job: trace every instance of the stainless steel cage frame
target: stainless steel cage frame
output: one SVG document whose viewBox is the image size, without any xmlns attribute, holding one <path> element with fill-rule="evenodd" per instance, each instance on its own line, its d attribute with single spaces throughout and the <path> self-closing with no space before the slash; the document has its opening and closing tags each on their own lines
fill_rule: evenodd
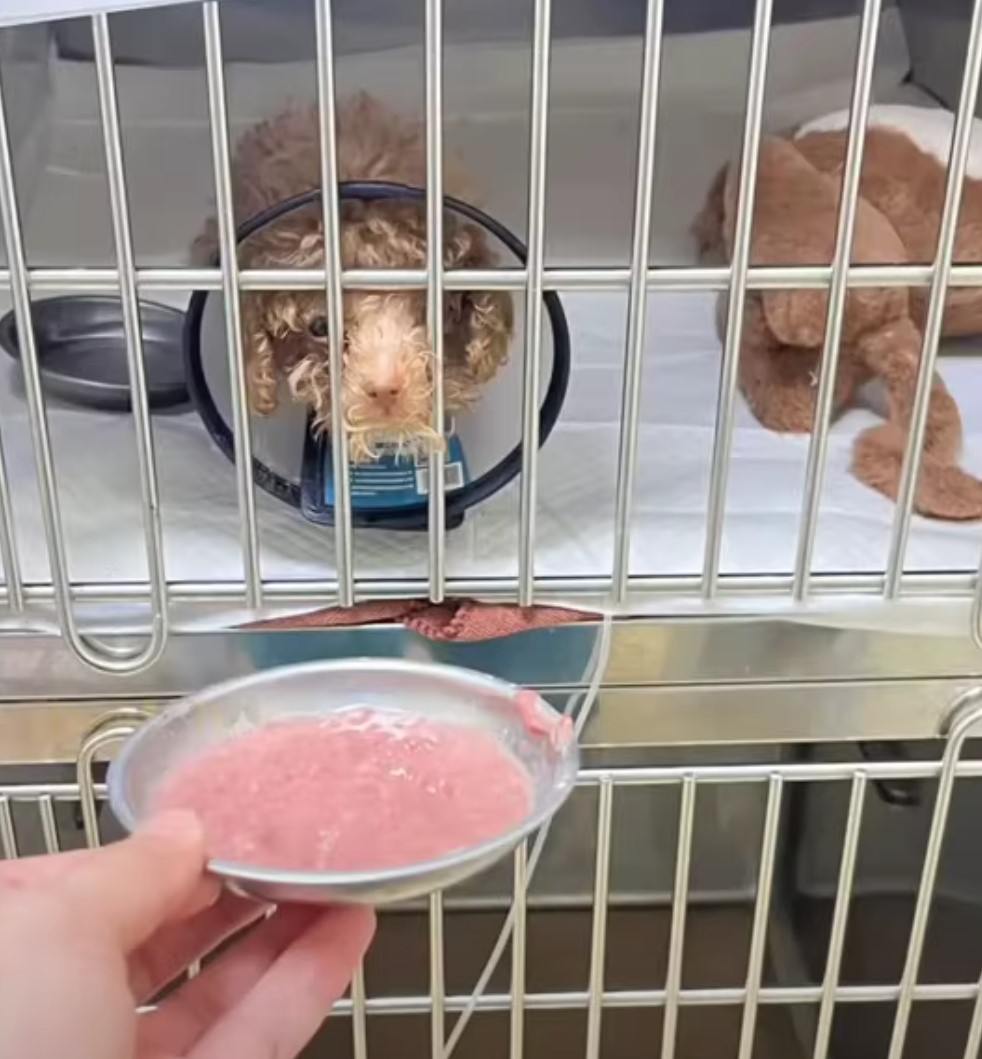
<svg viewBox="0 0 982 1059">
<path fill-rule="evenodd" d="M 234 629 L 198 635 L 188 615 L 207 602 L 312 605 L 411 595 L 482 596 L 526 605 L 571 597 L 618 612 L 599 705 L 584 734 L 590 762 L 580 786 L 595 801 L 589 887 L 590 951 L 588 978 L 578 990 L 528 990 L 529 861 L 523 847 L 494 900 L 513 910 L 510 982 L 478 999 L 478 1013 L 507 1013 L 509 1055 L 517 1059 L 526 1051 L 529 1013 L 586 1012 L 583 1046 L 588 1059 L 601 1055 L 604 1019 L 617 1010 L 660 1009 L 662 1059 L 677 1054 L 680 1017 L 686 1009 L 740 1009 L 738 1057 L 750 1059 L 762 1008 L 806 1009 L 813 1059 L 829 1055 L 834 1013 L 845 1007 L 895 1005 L 888 1059 L 901 1059 L 914 1004 L 961 1001 L 972 1006 L 963 1055 L 974 1058 L 982 1044 L 982 979 L 921 982 L 919 975 L 953 792 L 959 783 L 982 775 L 964 747 L 982 723 L 982 577 L 973 571 L 944 575 L 904 573 L 944 300 L 949 287 L 982 287 L 982 265 L 952 265 L 954 238 L 982 67 L 982 1 L 973 6 L 936 257 L 926 266 L 851 266 L 849 261 L 882 0 L 862 0 L 835 253 L 831 265 L 789 268 L 750 266 L 750 230 L 774 0 L 757 0 L 752 28 L 733 264 L 727 268 L 649 265 L 664 33 L 664 0 L 646 0 L 630 264 L 616 267 L 554 268 L 545 263 L 545 206 L 550 94 L 552 0 L 534 0 L 526 267 L 460 272 L 442 266 L 442 3 L 425 2 L 425 89 L 429 255 L 426 269 L 373 272 L 340 269 L 332 0 L 316 0 L 317 91 L 322 123 L 321 161 L 327 257 L 325 269 L 247 271 L 236 264 L 220 4 L 201 0 L 221 268 L 138 268 L 133 249 L 109 21 L 102 13 L 91 18 L 116 259 L 115 267 L 30 267 L 26 261 L 4 87 L 0 68 L 0 210 L 6 253 L 0 288 L 10 291 L 17 317 L 51 581 L 31 584 L 22 576 L 0 426 L 0 614 L 12 634 L 0 636 L 0 855 L 22 854 L 25 813 L 48 852 L 63 844 L 62 809 L 78 807 L 87 844 L 101 841 L 99 769 L 106 752 L 150 711 L 174 696 L 254 667 L 245 641 L 264 635 Z M 425 288 L 438 380 L 442 369 L 440 311 L 444 290 L 509 289 L 527 298 L 518 573 L 513 579 L 446 576 L 442 454 L 430 458 L 429 581 L 360 579 L 355 566 L 348 477 L 338 476 L 335 579 L 275 582 L 262 576 L 242 359 L 238 294 L 269 289 L 325 290 L 331 333 L 341 332 L 343 290 Z M 149 574 L 145 583 L 81 583 L 71 580 L 31 318 L 32 296 L 62 292 L 119 294 L 124 306 Z M 138 296 L 193 289 L 222 292 L 234 394 L 235 458 L 243 566 L 242 581 L 181 583 L 168 580 L 140 338 Z M 538 382 L 542 340 L 541 293 L 546 290 L 620 291 L 628 300 L 610 576 L 585 578 L 539 576 L 536 572 Z M 884 574 L 813 573 L 812 562 L 827 457 L 833 390 L 846 291 L 853 286 L 923 286 L 931 290 L 913 421 Z M 720 563 L 737 387 L 737 362 L 745 292 L 789 287 L 827 288 L 830 292 L 815 425 L 810 444 L 794 568 L 788 575 L 726 575 Z M 702 572 L 689 578 L 631 575 L 629 561 L 637 463 L 646 295 L 664 290 L 725 292 L 728 296 Z M 840 976 L 871 788 L 894 779 L 937 783 L 904 966 L 896 981 L 844 986 Z M 740 986 L 689 988 L 683 979 L 693 869 L 698 863 L 697 809 L 710 789 L 752 787 L 763 799 L 746 970 Z M 764 965 L 775 943 L 775 863 L 790 790 L 809 784 L 848 789 L 830 932 L 820 981 L 806 985 L 765 983 Z M 605 977 L 609 911 L 621 900 L 610 870 L 618 801 L 640 789 L 676 792 L 665 981 L 649 988 L 611 988 Z M 427 908 L 428 980 L 415 994 L 373 995 L 362 973 L 338 1012 L 350 1018 L 354 1059 L 367 1059 L 369 1018 L 415 1014 L 428 1018 L 433 1059 L 445 1054 L 445 1018 L 466 1009 L 468 995 L 448 989 L 444 955 L 460 895 L 434 895 Z M 780 746 L 873 740 L 938 742 L 940 757 L 923 750 L 894 761 L 784 761 Z M 557 696 L 579 690 L 549 651 L 523 663 L 516 654 L 490 658 L 455 645 L 440 657 L 483 666 Z M 78 618 L 77 607 L 149 601 L 150 621 L 126 631 Z M 358 649 L 391 654 L 430 650 L 398 628 L 369 628 L 358 633 Z M 342 650 L 329 630 L 281 634 L 305 658 Z M 39 631 L 30 619 L 32 607 L 54 605 L 60 636 Z M 651 748 L 683 754 L 681 763 L 638 763 Z M 724 754 L 749 744 L 759 748 L 752 762 L 736 764 Z M 658 605 L 662 618 L 631 617 L 641 600 Z M 569 629 L 537 634 L 582 650 Z M 339 432 L 333 438 L 335 467 L 346 467 L 346 447 Z M 725 759 L 708 765 L 692 754 L 721 747 Z M 331 350 L 331 377 L 341 373 L 340 350 Z M 75 766 L 73 783 L 57 770 Z"/>
<path fill-rule="evenodd" d="M 509 988 L 477 997 L 475 1011 L 509 1013 L 509 1055 L 514 1059 L 524 1055 L 526 1013 L 540 1011 L 586 1011 L 584 1054 L 593 1059 L 601 1055 L 601 1030 L 605 1014 L 624 1009 L 660 1009 L 663 1013 L 660 1047 L 663 1058 L 676 1054 L 679 1012 L 691 1006 L 711 1010 L 738 1005 L 740 1010 L 738 1056 L 747 1059 L 753 1054 L 757 1019 L 762 1006 L 806 1009 L 813 1059 L 828 1057 L 834 1016 L 841 1006 L 890 1005 L 894 1007 L 888 1059 L 902 1058 L 914 1004 L 958 1001 L 972 1004 L 964 1054 L 969 1059 L 982 1047 L 982 979 L 921 983 L 919 977 L 956 782 L 982 777 L 982 764 L 965 755 L 966 742 L 982 730 L 982 693 L 976 689 L 961 696 L 943 718 L 944 753 L 936 760 L 870 762 L 865 764 L 818 762 L 584 768 L 578 788 L 596 791 L 593 885 L 589 901 L 592 919 L 588 982 L 579 990 L 531 992 L 525 986 L 529 851 L 521 846 L 513 857 L 510 913 L 514 923 Z M 745 977 L 740 987 L 685 988 L 682 978 L 694 852 L 697 800 L 713 787 L 730 785 L 760 788 L 764 798 Z M 845 941 L 854 899 L 854 884 L 872 787 L 894 780 L 934 781 L 936 787 L 902 973 L 895 983 L 844 985 L 841 980 Z M 670 903 L 670 937 L 663 986 L 643 989 L 610 989 L 605 982 L 607 919 L 611 906 L 611 835 L 618 792 L 656 787 L 678 792 Z M 768 985 L 763 968 L 774 933 L 775 878 L 780 834 L 789 790 L 803 784 L 846 785 L 848 798 L 824 971 L 817 985 Z M 106 786 L 94 778 L 93 765 L 108 748 L 127 736 L 146 714 L 138 710 L 117 710 L 102 716 L 82 741 L 74 782 L 0 784 L 0 855 L 13 859 L 21 854 L 18 836 L 25 810 L 33 813 L 45 852 L 63 848 L 55 809 L 63 804 L 80 807 L 86 844 L 100 845 L 100 809 Z M 445 990 L 444 929 L 454 897 L 436 894 L 428 901 L 429 973 L 428 994 L 370 996 L 362 973 L 335 1014 L 351 1019 L 352 1053 L 360 1059 L 368 1056 L 367 1026 L 370 1016 L 429 1015 L 433 1057 L 448 1055 L 445 1017 L 466 1010 L 470 997 Z"/>
<path fill-rule="evenodd" d="M 702 600 L 704 614 L 733 605 L 746 609 L 756 597 L 780 597 L 789 612 L 822 596 L 875 595 L 888 603 L 910 596 L 967 594 L 978 580 L 967 570 L 963 576 L 903 573 L 945 295 L 949 287 L 982 285 L 982 266 L 952 265 L 954 239 L 982 61 L 982 18 L 977 5 L 972 15 L 936 257 L 930 266 L 850 266 L 849 259 L 882 0 L 863 1 L 850 109 L 849 135 L 834 259 L 828 267 L 750 267 L 749 239 L 773 10 L 772 0 L 758 0 L 752 29 L 733 264 L 728 267 L 649 266 L 653 172 L 657 154 L 664 2 L 647 0 L 630 266 L 574 269 L 546 267 L 544 256 L 545 181 L 548 138 L 551 37 L 551 0 L 536 0 L 534 7 L 528 214 L 528 266 L 481 271 L 444 270 L 440 256 L 442 213 L 442 7 L 437 0 L 425 5 L 425 88 L 429 257 L 425 270 L 341 271 L 340 260 L 331 0 L 317 2 L 317 93 L 325 135 L 322 142 L 323 204 L 328 247 L 327 268 L 279 271 L 239 269 L 236 264 L 219 0 L 201 3 L 222 268 L 137 268 L 134 259 L 108 15 L 91 16 L 116 258 L 116 267 L 30 268 L 25 258 L 9 128 L 0 113 L 0 208 L 7 258 L 0 285 L 10 291 L 24 344 L 23 359 L 45 534 L 52 572 L 50 584 L 24 583 L 18 559 L 10 486 L 0 450 L 0 555 L 5 573 L 0 600 L 15 619 L 34 603 L 54 603 L 62 633 L 74 653 L 88 665 L 112 673 L 134 673 L 156 663 L 173 628 L 171 606 L 182 601 L 239 600 L 251 607 L 285 600 L 350 604 L 358 598 L 418 594 L 422 587 L 435 602 L 447 594 L 492 596 L 528 605 L 570 595 L 627 609 L 642 598 Z M 519 514 L 519 565 L 517 578 L 447 578 L 445 563 L 445 502 L 440 453 L 432 455 L 429 533 L 429 582 L 360 580 L 354 567 L 350 498 L 346 477 L 341 474 L 335 535 L 337 578 L 319 582 L 279 583 L 262 578 L 246 401 L 241 373 L 240 291 L 324 288 L 332 320 L 339 321 L 343 289 L 426 287 L 438 379 L 442 371 L 441 330 L 433 326 L 444 291 L 476 287 L 523 292 L 527 301 L 522 419 L 523 456 Z M 68 566 L 52 454 L 30 321 L 32 295 L 53 292 L 120 294 L 125 312 L 149 580 L 141 585 L 73 583 Z M 241 583 L 171 584 L 164 566 L 157 477 L 142 363 L 137 301 L 139 294 L 199 288 L 223 292 L 234 398 L 237 484 L 244 574 Z M 616 534 L 609 578 L 538 577 L 535 572 L 538 374 L 542 339 L 541 292 L 549 289 L 626 291 L 629 299 L 614 514 Z M 812 561 L 826 462 L 832 396 L 846 290 L 851 286 L 929 286 L 931 294 L 913 418 L 884 575 L 813 574 Z M 720 564 L 737 384 L 738 343 L 746 291 L 780 287 L 828 287 L 830 296 L 818 396 L 819 414 L 810 444 L 794 571 L 786 576 L 725 575 Z M 729 297 L 719 386 L 703 570 L 697 577 L 643 577 L 630 574 L 628 559 L 635 487 L 645 298 L 653 290 L 722 290 Z M 74 612 L 76 602 L 149 600 L 148 638 L 142 646 L 122 648 L 81 629 Z M 336 466 L 346 465 L 342 435 L 333 438 Z"/>
</svg>

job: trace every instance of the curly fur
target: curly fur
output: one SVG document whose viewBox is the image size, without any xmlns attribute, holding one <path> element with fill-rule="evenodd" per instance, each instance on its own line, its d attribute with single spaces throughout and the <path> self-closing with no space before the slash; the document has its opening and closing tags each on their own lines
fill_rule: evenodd
<svg viewBox="0 0 982 1059">
<path fill-rule="evenodd" d="M 372 459 L 381 441 L 425 448 L 443 441 L 432 429 L 433 354 L 427 335 L 425 290 L 344 292 L 343 406 L 352 460 Z M 285 379 L 292 399 L 312 408 L 317 429 L 331 428 L 330 390 L 324 295 L 315 291 L 249 292 L 242 300 L 247 384 L 251 407 L 259 415 L 270 415 L 278 408 L 280 382 Z M 237 220 L 241 221 L 321 183 L 318 107 L 291 108 L 246 132 L 238 145 L 232 167 Z M 513 329 L 513 301 L 505 292 L 452 292 L 445 295 L 444 402 L 449 414 L 470 408 L 507 361 Z M 340 105 L 337 118 L 339 180 L 388 180 L 424 188 L 426 167 L 423 125 L 389 111 L 362 94 Z M 405 202 L 342 203 L 341 259 L 344 268 L 423 268 L 426 262 L 426 218 L 423 204 Z M 246 268 L 323 267 L 324 258 L 323 222 L 319 206 L 294 212 L 239 245 L 239 266 Z M 444 266 L 450 269 L 487 268 L 497 263 L 484 230 L 447 213 L 444 222 Z M 470 198 L 464 174 L 453 159 L 446 160 L 444 192 L 458 198 Z M 214 218 L 195 243 L 194 258 L 214 260 L 217 243 Z"/>
<path fill-rule="evenodd" d="M 886 422 L 857 436 L 851 468 L 859 480 L 894 500 L 898 496 L 923 346 L 924 297 L 913 289 L 851 287 L 846 297 L 832 406 L 836 414 L 861 401 L 861 389 L 873 379 L 881 382 L 886 400 Z M 808 134 L 796 139 L 764 136 L 758 160 L 750 259 L 752 265 L 800 266 L 831 262 L 834 251 L 846 133 L 839 131 Z M 754 290 L 747 294 L 738 367 L 740 386 L 753 413 L 770 430 L 807 433 L 813 426 L 828 303 L 825 289 Z M 851 258 L 853 265 L 892 264 L 929 260 L 933 256 L 943 196 L 944 169 L 902 134 L 884 129 L 867 130 Z M 914 497 L 914 508 L 925 516 L 953 520 L 982 519 L 982 481 L 957 466 L 962 430 L 959 408 L 939 375 L 935 375 L 929 396 L 922 466 Z M 738 175 L 732 164 L 717 174 L 693 231 L 703 259 L 712 263 L 730 259 L 735 231 Z M 966 178 L 956 241 L 955 260 L 978 261 L 982 228 L 982 182 Z M 967 288 L 948 298 L 943 325 L 944 335 L 982 333 L 982 296 Z"/>
</svg>

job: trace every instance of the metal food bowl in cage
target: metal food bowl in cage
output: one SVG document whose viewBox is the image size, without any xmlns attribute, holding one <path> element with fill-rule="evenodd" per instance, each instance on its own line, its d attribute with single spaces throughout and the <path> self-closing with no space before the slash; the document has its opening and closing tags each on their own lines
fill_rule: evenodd
<svg viewBox="0 0 982 1059">
<path fill-rule="evenodd" d="M 274 902 L 378 904 L 412 899 L 460 883 L 494 864 L 555 814 L 572 791 L 578 770 L 579 754 L 575 738 L 552 739 L 561 716 L 541 699 L 535 701 L 536 723 L 532 724 L 516 702 L 522 689 L 486 675 L 453 667 L 379 658 L 325 662 L 278 668 L 222 684 L 179 702 L 142 726 L 127 742 L 109 770 L 108 785 L 110 807 L 123 827 L 130 831 L 151 813 L 160 782 L 174 769 L 205 750 L 249 730 L 278 720 L 319 717 L 356 705 L 405 712 L 433 720 L 469 727 L 491 734 L 528 773 L 532 787 L 532 804 L 522 823 L 496 838 L 424 863 L 394 869 L 363 872 L 300 872 L 213 860 L 209 870 L 243 893 Z"/>
<path fill-rule="evenodd" d="M 99 295 L 53 297 L 35 302 L 31 313 L 41 381 L 46 393 L 70 403 L 106 411 L 128 412 L 132 408 L 126 331 L 122 301 L 117 297 Z M 155 411 L 187 403 L 188 395 L 180 354 L 184 314 L 178 309 L 145 300 L 139 302 L 140 330 L 148 406 Z M 0 346 L 19 364 L 22 356 L 14 311 L 0 319 Z"/>
<path fill-rule="evenodd" d="M 513 355 L 504 369 L 485 389 L 476 408 L 455 420 L 448 463 L 456 473 L 446 483 L 447 526 L 460 525 L 465 511 L 496 493 L 517 476 L 521 468 L 523 359 Z M 334 523 L 333 484 L 330 468 L 330 440 L 313 435 L 307 411 L 284 397 L 275 415 L 252 419 L 253 475 L 258 487 L 300 510 L 309 521 L 329 525 Z M 191 297 L 186 320 L 184 348 L 187 382 L 191 397 L 211 437 L 229 458 L 234 459 L 233 411 L 225 318 L 221 295 L 199 290 Z M 558 419 L 566 393 L 570 369 L 570 343 L 567 322 L 559 296 L 551 291 L 543 293 L 544 313 L 539 380 L 539 444 L 544 444 Z M 429 514 L 425 491 L 416 485 L 390 498 L 352 487 L 352 520 L 354 525 L 425 531 Z M 447 196 L 444 209 L 485 228 L 522 267 L 527 263 L 527 249 L 517 236 L 491 216 L 469 204 Z M 425 190 L 383 181 L 358 181 L 339 184 L 339 199 L 369 202 L 400 200 L 425 202 Z M 277 204 L 243 224 L 236 233 L 239 244 L 293 212 L 321 203 L 321 190 L 315 189 Z M 426 468 L 409 466 L 410 479 L 417 483 Z M 521 316 L 516 305 L 516 334 L 522 334 Z"/>
</svg>

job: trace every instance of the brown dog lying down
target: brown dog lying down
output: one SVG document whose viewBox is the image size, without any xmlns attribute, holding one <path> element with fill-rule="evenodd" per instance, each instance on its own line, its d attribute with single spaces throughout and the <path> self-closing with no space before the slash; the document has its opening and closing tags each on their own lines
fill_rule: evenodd
<svg viewBox="0 0 982 1059">
<path fill-rule="evenodd" d="M 862 482 L 896 500 L 921 351 L 929 288 L 887 289 L 851 289 L 847 295 L 833 408 L 836 414 L 858 402 L 858 389 L 871 380 L 881 380 L 886 394 L 886 424 L 861 433 L 855 444 L 852 470 Z M 853 264 L 930 264 L 934 256 L 945 185 L 945 158 L 903 131 L 904 118 L 938 118 L 951 131 L 949 114 L 905 107 L 874 107 L 867 133 L 852 255 Z M 834 119 L 804 127 L 793 139 L 766 137 L 761 144 L 750 260 L 753 265 L 814 265 L 832 262 L 846 134 Z M 771 290 L 748 293 L 739 365 L 740 386 L 753 412 L 764 426 L 781 432 L 808 432 L 812 428 L 828 296 L 821 290 Z M 957 405 L 940 377 L 934 376 L 922 466 L 914 507 L 922 515 L 953 520 L 982 518 L 982 483 L 957 467 L 963 433 Z M 705 260 L 728 259 L 732 249 L 738 179 L 735 165 L 718 174 L 694 229 Z M 956 263 L 982 262 L 982 180 L 966 178 L 955 250 Z M 982 290 L 965 288 L 949 292 L 943 324 L 944 336 L 982 334 Z"/>
<path fill-rule="evenodd" d="M 432 350 L 427 338 L 425 290 L 365 291 L 345 291 L 343 403 L 352 461 L 373 459 L 381 442 L 425 450 L 443 441 L 432 428 Z M 252 411 L 264 416 L 277 411 L 281 380 L 295 401 L 312 408 L 318 429 L 331 429 L 326 310 L 324 292 L 314 291 L 250 292 L 243 297 L 243 322 L 248 392 Z M 290 197 L 321 185 L 318 108 L 290 109 L 244 134 L 233 159 L 233 184 L 238 223 Z M 444 399 L 448 415 L 470 407 L 507 361 L 513 327 L 512 297 L 504 292 L 451 292 L 445 299 Z M 388 111 L 363 94 L 341 104 L 337 119 L 339 180 L 385 180 L 421 188 L 426 185 L 425 134 L 421 124 Z M 426 204 L 401 201 L 368 203 L 342 202 L 341 256 L 344 268 L 424 268 L 426 263 Z M 320 203 L 291 213 L 239 245 L 239 264 L 245 268 L 323 267 L 324 236 Z M 444 222 L 444 266 L 455 269 L 492 267 L 497 261 L 483 229 L 446 211 Z M 214 260 L 217 228 L 213 218 L 195 244 L 195 260 Z M 463 175 L 449 160 L 445 168 L 445 194 L 466 200 L 468 193 Z"/>
</svg>

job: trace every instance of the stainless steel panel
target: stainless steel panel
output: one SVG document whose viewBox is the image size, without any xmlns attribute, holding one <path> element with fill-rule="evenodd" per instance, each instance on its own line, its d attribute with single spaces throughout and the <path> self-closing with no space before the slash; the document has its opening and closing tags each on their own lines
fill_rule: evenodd
<svg viewBox="0 0 982 1059">
<path fill-rule="evenodd" d="M 807 703 L 808 720 L 792 706 L 783 710 L 776 692 L 760 697 L 762 712 L 745 734 L 749 742 L 767 738 L 763 724 L 775 724 L 773 739 L 837 738 L 833 724 L 842 724 L 841 739 L 882 736 L 930 737 L 952 690 L 982 675 L 982 655 L 966 636 L 882 631 L 754 618 L 719 621 L 667 619 L 615 623 L 604 687 L 668 689 L 697 684 L 713 722 L 705 724 L 695 714 L 687 721 L 684 696 L 661 699 L 664 722 L 647 740 L 678 742 L 689 724 L 690 740 L 718 733 L 727 741 L 739 736 L 739 729 L 719 726 L 727 711 L 726 699 L 712 694 L 715 685 L 739 684 L 735 712 L 746 724 L 758 696 L 756 685 L 786 685 L 790 703 Z M 276 665 L 336 657 L 366 656 L 428 658 L 477 669 L 517 682 L 548 688 L 573 688 L 581 684 L 600 627 L 588 624 L 524 634 L 501 641 L 473 644 L 428 642 L 396 626 L 340 630 L 319 630 L 172 635 L 161 661 L 148 672 L 120 681 L 85 669 L 55 636 L 0 636 L 0 702 L 167 697 L 194 691 L 209 683 Z M 927 611 L 926 628 L 942 628 L 941 615 Z M 609 723 L 617 725 L 616 740 L 627 738 L 617 713 Z M 844 689 L 841 682 L 854 682 L 857 687 Z"/>
</svg>

